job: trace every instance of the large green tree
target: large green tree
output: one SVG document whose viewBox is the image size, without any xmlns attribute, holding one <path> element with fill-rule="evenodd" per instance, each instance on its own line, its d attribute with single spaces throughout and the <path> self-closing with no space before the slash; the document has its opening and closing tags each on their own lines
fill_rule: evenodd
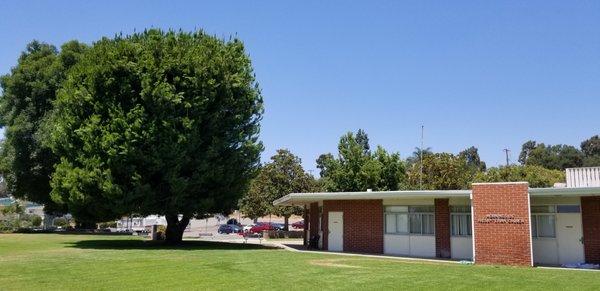
<svg viewBox="0 0 600 291">
<path fill-rule="evenodd" d="M 583 162 L 584 166 L 592 167 L 593 166 L 600 166 L 600 136 L 595 135 L 581 143 L 581 149 L 585 157 Z"/>
<path fill-rule="evenodd" d="M 472 169 L 474 171 L 485 171 L 486 169 L 486 162 L 482 161 L 479 155 L 478 150 L 476 147 L 472 146 L 460 152 L 458 156 L 464 159 L 468 167 Z"/>
<path fill-rule="evenodd" d="M 16 66 L 11 69 L 10 73 L 0 78 L 0 86 L 2 90 L 0 97 L 0 126 L 6 127 L 6 138 L 2 145 L 0 167 L 6 179 L 10 192 L 16 197 L 44 204 L 46 212 L 64 211 L 50 199 L 50 178 L 54 170 L 54 166 L 58 158 L 45 143 L 44 125 L 49 114 L 53 107 L 52 103 L 56 98 L 56 93 L 66 78 L 68 70 L 75 64 L 85 50 L 86 46 L 73 40 L 64 44 L 59 52 L 54 46 L 36 41 L 29 43 L 19 58 Z"/>
<path fill-rule="evenodd" d="M 584 154 L 578 149 L 573 146 L 560 144 L 558 145 L 547 145 L 543 143 L 537 143 L 533 141 L 529 141 L 523 144 L 519 159 L 522 165 L 537 165 L 549 169 L 563 170 L 567 168 L 576 167 L 582 167 L 584 160 Z"/>
<path fill-rule="evenodd" d="M 179 243 L 190 219 L 217 213 L 226 213 L 235 208 L 240 195 L 245 191 L 258 166 L 262 144 L 258 142 L 259 124 L 263 110 L 263 102 L 249 58 L 246 54 L 242 42 L 237 39 L 225 41 L 201 32 L 188 33 L 149 30 L 142 33 L 103 39 L 93 44 L 70 73 L 67 81 L 59 92 L 53 117 L 52 146 L 61 159 L 52 178 L 52 198 L 57 202 L 67 204 L 73 215 L 81 220 L 106 221 L 131 213 L 141 215 L 157 214 L 167 216 L 166 239 L 168 243 Z"/>
<path fill-rule="evenodd" d="M 291 193 L 296 193 L 311 192 L 316 190 L 316 181 L 312 176 L 305 172 L 301 164 L 301 160 L 286 149 L 279 149 L 275 155 L 271 157 L 271 161 L 263 166 L 260 170 L 256 178 L 252 181 L 250 189 L 246 196 L 240 200 L 240 207 L 242 212 L 253 219 L 268 214 L 273 214 L 279 216 L 283 216 L 285 220 L 284 227 L 287 231 L 289 219 L 290 215 L 302 215 L 303 208 L 296 206 L 274 206 L 273 202 L 277 199 Z"/>
<path fill-rule="evenodd" d="M 412 164 L 408 172 L 408 181 L 411 189 L 438 190 L 445 190 L 468 189 L 475 173 L 470 167 L 465 157 L 455 155 L 448 153 L 434 153 L 423 155 L 422 176 L 421 173 L 421 162 L 417 161 Z"/>
<path fill-rule="evenodd" d="M 368 189 L 377 190 L 397 190 L 404 187 L 406 179 L 405 166 L 398 153 L 389 153 L 379 146 L 376 148 L 375 152 L 371 152 L 367 134 L 360 129 L 356 135 L 350 132 L 341 137 L 338 146 L 338 154 L 336 158 L 330 153 L 321 155 L 317 160 L 317 166 L 320 170 L 322 188 L 327 191 L 364 191 Z"/>
</svg>

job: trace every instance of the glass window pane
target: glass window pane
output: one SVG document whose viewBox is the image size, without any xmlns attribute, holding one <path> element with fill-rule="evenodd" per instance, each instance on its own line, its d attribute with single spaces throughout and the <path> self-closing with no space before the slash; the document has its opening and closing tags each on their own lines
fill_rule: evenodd
<svg viewBox="0 0 600 291">
<path fill-rule="evenodd" d="M 435 223 L 434 220 L 434 215 L 432 214 L 423 214 L 422 217 L 422 233 L 425 234 L 434 234 Z"/>
<path fill-rule="evenodd" d="M 386 212 L 408 212 L 408 206 L 387 206 L 386 208 Z"/>
<path fill-rule="evenodd" d="M 454 236 L 460 235 L 459 228 L 459 223 L 460 215 L 451 215 L 451 235 Z"/>
<path fill-rule="evenodd" d="M 560 213 L 580 213 L 580 209 L 579 205 L 558 205 L 557 208 L 557 212 Z"/>
<path fill-rule="evenodd" d="M 451 213 L 470 213 L 471 211 L 470 206 L 466 205 L 461 205 L 463 206 L 450 206 L 450 209 Z"/>
<path fill-rule="evenodd" d="M 460 214 L 459 219 L 460 217 L 459 222 L 460 235 L 467 235 L 467 222 L 466 220 L 467 216 L 465 215 L 461 215 Z"/>
<path fill-rule="evenodd" d="M 537 215 L 538 229 L 538 236 L 541 237 L 555 237 L 555 219 L 554 215 L 539 215 L 538 217 Z"/>
<path fill-rule="evenodd" d="M 395 233 L 396 231 L 396 215 L 394 214 L 386 214 L 386 233 Z"/>
<path fill-rule="evenodd" d="M 537 219 L 536 215 L 532 215 L 531 220 L 532 233 L 532 237 L 537 237 Z"/>
<path fill-rule="evenodd" d="M 472 218 L 470 214 L 468 215 L 466 215 L 467 225 L 467 235 L 472 235 L 472 227 L 471 223 Z"/>
<path fill-rule="evenodd" d="M 555 211 L 555 207 L 552 205 L 547 205 L 543 206 L 531 206 L 531 212 L 534 213 L 554 213 Z"/>
<path fill-rule="evenodd" d="M 416 213 L 433 213 L 434 211 L 434 206 L 410 206 L 409 208 L 409 212 Z"/>
<path fill-rule="evenodd" d="M 396 223 L 398 233 L 408 233 L 408 214 L 400 214 L 396 215 L 397 221 L 397 225 Z"/>
<path fill-rule="evenodd" d="M 421 215 L 419 214 L 410 214 L 410 233 L 414 233 L 419 234 L 421 233 Z"/>
</svg>

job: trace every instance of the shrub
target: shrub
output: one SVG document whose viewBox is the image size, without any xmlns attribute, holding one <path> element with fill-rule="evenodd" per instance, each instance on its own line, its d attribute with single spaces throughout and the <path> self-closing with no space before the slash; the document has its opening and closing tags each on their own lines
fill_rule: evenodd
<svg viewBox="0 0 600 291">
<path fill-rule="evenodd" d="M 67 225 L 67 221 L 66 219 L 62 217 L 57 217 L 59 218 L 55 218 L 53 222 L 53 225 L 59 227 L 66 227 Z"/>
<path fill-rule="evenodd" d="M 113 228 L 117 227 L 117 222 L 115 221 L 109 221 L 107 222 L 102 222 L 98 224 L 99 228 L 102 229 Z"/>
<path fill-rule="evenodd" d="M 40 216 L 34 215 L 31 219 L 31 223 L 33 227 L 37 227 L 41 226 L 42 222 L 42 218 Z"/>
<path fill-rule="evenodd" d="M 158 225 L 157 228 L 157 240 L 165 240 L 166 234 L 165 236 L 166 231 L 166 227 L 163 225 Z"/>
</svg>

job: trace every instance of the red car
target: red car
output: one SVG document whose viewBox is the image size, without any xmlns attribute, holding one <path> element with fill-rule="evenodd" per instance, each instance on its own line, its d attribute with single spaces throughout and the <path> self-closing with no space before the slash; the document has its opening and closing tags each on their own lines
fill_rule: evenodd
<svg viewBox="0 0 600 291">
<path fill-rule="evenodd" d="M 251 233 L 261 233 L 266 230 L 274 230 L 275 228 L 272 224 L 266 223 L 258 223 L 252 227 L 249 231 Z"/>
<path fill-rule="evenodd" d="M 297 229 L 303 229 L 304 227 L 304 221 L 302 220 L 291 224 L 292 228 Z"/>
</svg>

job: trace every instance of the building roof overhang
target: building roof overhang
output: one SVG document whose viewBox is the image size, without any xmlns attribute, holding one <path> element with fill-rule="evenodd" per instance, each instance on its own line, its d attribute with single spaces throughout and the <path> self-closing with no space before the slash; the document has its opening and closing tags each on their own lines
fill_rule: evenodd
<svg viewBox="0 0 600 291">
<path fill-rule="evenodd" d="M 472 190 L 409 190 L 407 191 L 374 191 L 352 192 L 326 192 L 304 193 L 292 193 L 278 199 L 273 202 L 274 205 L 289 206 L 299 206 L 315 202 L 326 200 L 369 200 L 392 199 L 427 198 L 450 198 L 457 197 L 470 198 Z M 535 197 L 543 196 L 550 197 L 569 197 L 592 196 L 600 196 L 600 187 L 582 187 L 580 188 L 529 188 L 529 192 L 530 196 Z"/>
<path fill-rule="evenodd" d="M 595 196 L 600 195 L 600 187 L 559 187 L 555 188 L 530 188 L 529 190 L 530 196 L 590 196 Z"/>
<path fill-rule="evenodd" d="M 472 190 L 410 190 L 408 191 L 375 191 L 353 192 L 327 192 L 305 193 L 292 193 L 278 199 L 273 202 L 274 205 L 285 205 L 289 206 L 294 205 L 301 205 L 324 200 L 376 200 L 383 199 L 406 198 L 443 198 L 460 197 L 469 198 Z"/>
</svg>

